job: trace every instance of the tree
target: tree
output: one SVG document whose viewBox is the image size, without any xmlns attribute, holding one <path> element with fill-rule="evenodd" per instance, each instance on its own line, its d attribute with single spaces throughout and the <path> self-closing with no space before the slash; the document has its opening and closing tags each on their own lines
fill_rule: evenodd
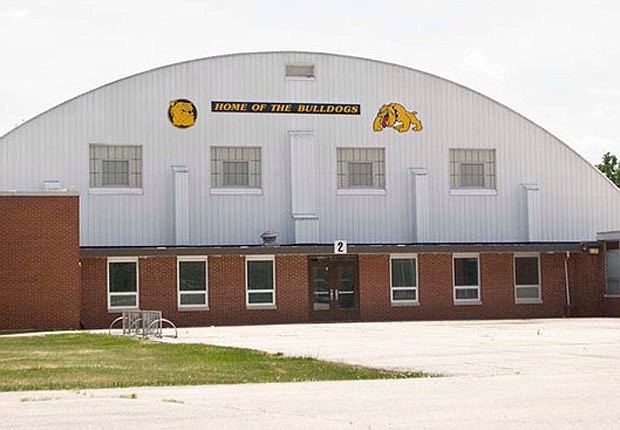
<svg viewBox="0 0 620 430">
<path fill-rule="evenodd" d="M 608 152 L 603 155 L 603 162 L 595 166 L 612 181 L 616 186 L 620 187 L 620 164 L 617 156 Z"/>
</svg>

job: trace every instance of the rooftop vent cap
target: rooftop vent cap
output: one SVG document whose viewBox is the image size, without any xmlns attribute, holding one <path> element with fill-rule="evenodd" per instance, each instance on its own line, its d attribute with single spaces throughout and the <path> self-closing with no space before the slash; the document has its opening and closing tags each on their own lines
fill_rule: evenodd
<svg viewBox="0 0 620 430">
<path fill-rule="evenodd" d="M 65 189 L 63 189 L 59 180 L 45 180 L 43 181 L 44 189 L 47 191 L 62 191 Z"/>
<path fill-rule="evenodd" d="M 314 79 L 315 75 L 315 68 L 314 64 L 287 64 L 286 66 L 285 73 L 287 78 L 300 79 Z"/>
<path fill-rule="evenodd" d="M 277 245 L 278 234 L 279 233 L 270 231 L 266 231 L 260 235 L 260 237 L 263 241 L 263 245 Z"/>
</svg>

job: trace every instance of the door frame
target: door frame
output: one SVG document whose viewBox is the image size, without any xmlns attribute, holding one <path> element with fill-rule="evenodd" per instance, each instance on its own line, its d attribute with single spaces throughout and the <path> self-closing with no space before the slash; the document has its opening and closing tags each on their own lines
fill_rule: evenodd
<svg viewBox="0 0 620 430">
<path fill-rule="evenodd" d="M 310 304 L 309 308 L 310 316 L 310 321 L 315 322 L 360 321 L 359 266 L 359 260 L 357 254 L 338 255 L 310 255 L 307 257 L 308 265 L 308 288 Z M 334 308 L 334 305 L 338 303 L 336 297 L 330 298 L 330 310 L 314 310 L 314 290 L 312 274 L 313 267 L 327 264 L 330 269 L 330 290 L 332 289 L 333 273 L 336 273 L 337 267 L 347 263 L 352 264 L 354 280 L 353 284 L 354 298 L 354 307 L 349 309 Z"/>
</svg>

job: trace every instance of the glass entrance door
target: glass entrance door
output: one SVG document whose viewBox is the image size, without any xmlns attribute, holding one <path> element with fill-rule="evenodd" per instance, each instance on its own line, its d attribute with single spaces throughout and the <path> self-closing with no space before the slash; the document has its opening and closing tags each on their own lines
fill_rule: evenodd
<svg viewBox="0 0 620 430">
<path fill-rule="evenodd" d="M 359 316 L 357 276 L 357 258 L 349 256 L 345 257 L 309 257 L 309 279 L 310 287 L 312 320 L 319 321 L 358 320 Z"/>
</svg>

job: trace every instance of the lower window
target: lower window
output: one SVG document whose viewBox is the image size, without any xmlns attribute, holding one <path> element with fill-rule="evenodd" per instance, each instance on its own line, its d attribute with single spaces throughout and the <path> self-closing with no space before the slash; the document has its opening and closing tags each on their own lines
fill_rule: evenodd
<svg viewBox="0 0 620 430">
<path fill-rule="evenodd" d="M 208 294 L 207 257 L 184 257 L 177 260 L 178 301 L 179 308 L 204 308 L 208 306 Z"/>
<path fill-rule="evenodd" d="M 138 300 L 138 259 L 133 257 L 129 258 L 108 258 L 108 268 L 107 272 L 108 286 L 108 308 L 117 310 L 130 309 L 137 309 L 139 305 Z"/>
<path fill-rule="evenodd" d="M 246 303 L 248 307 L 275 306 L 275 265 L 273 256 L 248 256 L 246 259 Z"/>
<path fill-rule="evenodd" d="M 453 256 L 454 302 L 460 302 L 464 303 L 471 302 L 480 302 L 479 261 L 478 255 L 457 255 Z"/>
<path fill-rule="evenodd" d="M 414 304 L 418 302 L 417 269 L 417 258 L 414 256 L 395 256 L 390 259 L 391 269 L 391 300 L 392 304 Z"/>
<path fill-rule="evenodd" d="M 620 296 L 620 243 L 616 241 L 606 243 L 606 281 L 605 296 L 616 297 Z"/>
<path fill-rule="evenodd" d="M 515 299 L 516 303 L 535 303 L 541 301 L 540 286 L 539 259 L 539 255 L 515 255 L 514 260 L 515 286 Z"/>
</svg>

